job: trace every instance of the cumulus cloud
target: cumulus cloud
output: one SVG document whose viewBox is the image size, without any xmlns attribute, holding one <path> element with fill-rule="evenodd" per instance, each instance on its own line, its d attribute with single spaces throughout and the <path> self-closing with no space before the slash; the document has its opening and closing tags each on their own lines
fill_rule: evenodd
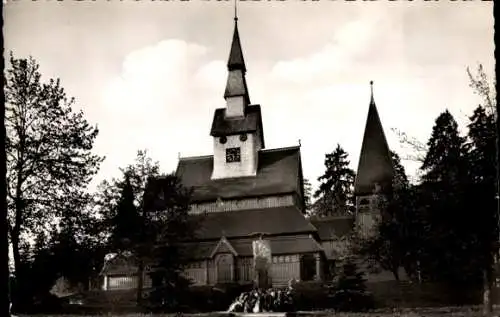
<svg viewBox="0 0 500 317">
<path fill-rule="evenodd" d="M 334 31 L 331 40 L 322 48 L 317 52 L 309 56 L 299 58 L 288 61 L 281 61 L 276 64 L 272 71 L 272 76 L 277 79 L 289 81 L 297 83 L 305 83 L 318 82 L 318 79 L 323 79 L 325 74 L 337 74 L 349 68 L 352 60 L 355 60 L 360 54 L 364 54 L 371 45 L 374 38 L 375 32 L 380 32 L 380 19 L 375 16 L 369 18 L 351 21 L 338 30 Z"/>
<path fill-rule="evenodd" d="M 224 78 L 226 70 L 221 61 L 207 60 L 208 47 L 175 39 L 170 39 L 132 52 L 124 58 L 121 74 L 109 82 L 102 97 L 102 104 L 106 116 L 100 121 L 101 134 L 98 140 L 97 148 L 99 152 L 107 156 L 101 172 L 104 177 L 117 174 L 117 167 L 126 165 L 132 161 L 138 149 L 148 148 L 153 158 L 159 160 L 165 172 L 169 172 L 175 169 L 177 161 L 177 153 L 199 155 L 211 151 L 211 142 L 209 132 L 211 113 L 215 107 L 221 106 Z"/>
</svg>

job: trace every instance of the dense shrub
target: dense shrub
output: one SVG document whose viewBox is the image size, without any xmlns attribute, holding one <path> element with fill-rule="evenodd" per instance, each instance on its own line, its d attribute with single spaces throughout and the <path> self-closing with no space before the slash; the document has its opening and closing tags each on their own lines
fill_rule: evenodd
<svg viewBox="0 0 500 317">
<path fill-rule="evenodd" d="M 374 307 L 374 302 L 372 294 L 367 291 L 366 281 L 363 277 L 363 273 L 359 271 L 357 265 L 351 259 L 347 259 L 343 265 L 340 273 L 330 288 L 329 295 L 330 301 L 334 309 L 338 311 L 364 311 Z"/>
<path fill-rule="evenodd" d="M 331 304 L 330 300 L 328 296 L 328 284 L 318 281 L 301 281 L 293 284 L 292 289 L 292 297 L 295 309 L 296 310 L 319 310 L 324 309 L 331 308 Z"/>
</svg>

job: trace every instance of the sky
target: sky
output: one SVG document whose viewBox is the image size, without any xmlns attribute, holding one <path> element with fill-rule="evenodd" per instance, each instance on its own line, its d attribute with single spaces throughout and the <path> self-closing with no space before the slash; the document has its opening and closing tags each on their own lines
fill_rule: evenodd
<svg viewBox="0 0 500 317">
<path fill-rule="evenodd" d="M 480 62 L 492 79 L 494 73 L 493 2 L 477 1 L 466 2 L 446 1 L 433 2 L 381 1 L 372 2 L 312 1 L 238 1 L 239 30 L 247 71 L 247 81 L 251 102 L 262 106 L 265 141 L 267 149 L 298 145 L 300 139 L 304 176 L 317 186 L 317 179 L 324 171 L 324 154 L 333 151 L 338 143 L 348 152 L 352 168 L 356 170 L 370 97 L 370 81 L 374 80 L 374 96 L 390 148 L 405 157 L 412 151 L 402 146 L 392 129 L 399 129 L 423 142 L 428 140 L 436 117 L 447 108 L 464 129 L 468 117 L 481 100 L 470 88 L 466 68 L 476 69 Z M 183 157 L 212 154 L 212 139 L 209 134 L 214 110 L 225 106 L 224 94 L 227 72 L 227 62 L 233 31 L 234 1 L 186 1 L 7 1 L 3 8 L 5 53 L 12 51 L 16 57 L 33 56 L 40 65 L 43 80 L 58 77 L 69 96 L 76 97 L 75 109 L 81 109 L 90 123 L 98 125 L 100 131 L 93 150 L 106 158 L 90 187 L 105 179 L 120 176 L 119 168 L 131 163 L 139 149 L 147 149 L 152 158 L 159 161 L 163 172 L 175 171 L 179 154 Z M 419 166 L 417 162 L 403 161 L 408 173 L 414 176 Z"/>
</svg>

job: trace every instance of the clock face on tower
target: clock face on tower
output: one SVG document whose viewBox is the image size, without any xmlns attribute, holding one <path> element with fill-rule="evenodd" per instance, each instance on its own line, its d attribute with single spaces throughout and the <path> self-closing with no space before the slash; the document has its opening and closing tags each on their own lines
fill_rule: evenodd
<svg viewBox="0 0 500 317">
<path fill-rule="evenodd" d="M 240 162 L 241 159 L 240 154 L 240 149 L 239 147 L 237 148 L 227 148 L 226 151 L 226 161 L 227 163 L 236 162 Z"/>
</svg>

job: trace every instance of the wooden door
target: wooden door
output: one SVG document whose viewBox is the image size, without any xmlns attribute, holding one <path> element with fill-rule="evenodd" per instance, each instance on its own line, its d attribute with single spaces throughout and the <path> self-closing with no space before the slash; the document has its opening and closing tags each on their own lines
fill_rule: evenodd
<svg viewBox="0 0 500 317">
<path fill-rule="evenodd" d="M 228 283 L 233 281 L 234 260 L 232 254 L 220 254 L 217 258 L 216 266 L 217 274 L 217 282 L 220 283 Z"/>
</svg>

